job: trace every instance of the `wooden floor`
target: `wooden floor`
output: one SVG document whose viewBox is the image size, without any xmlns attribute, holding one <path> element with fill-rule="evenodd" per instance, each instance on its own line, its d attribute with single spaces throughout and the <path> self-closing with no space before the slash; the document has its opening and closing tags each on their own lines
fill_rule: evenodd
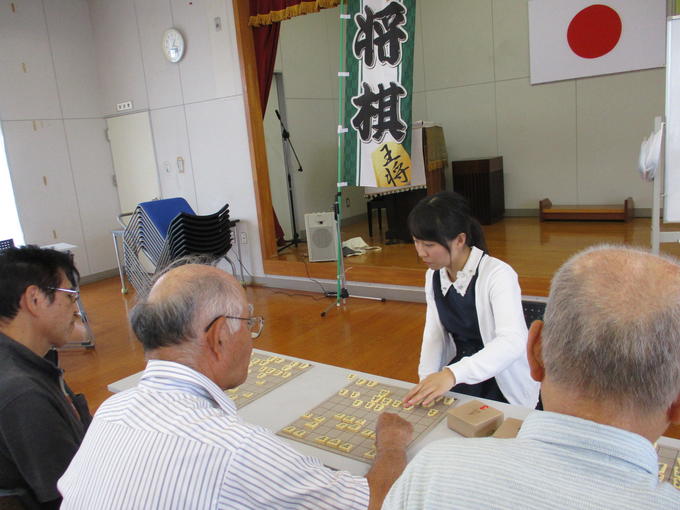
<svg viewBox="0 0 680 510">
<path fill-rule="evenodd" d="M 332 309 L 325 318 L 319 314 L 335 301 L 319 294 L 273 289 L 250 287 L 246 292 L 257 313 L 265 317 L 265 328 L 254 347 L 279 353 L 412 382 L 416 382 L 419 351 L 426 305 L 417 303 L 392 302 L 382 303 L 354 298 L 344 307 Z M 82 297 L 94 331 L 97 347 L 93 350 L 61 351 L 60 357 L 67 379 L 74 390 L 85 393 L 94 411 L 110 394 L 106 388 L 107 384 L 143 369 L 145 364 L 143 351 L 129 329 L 127 314 L 134 301 L 134 295 L 122 296 L 117 277 L 83 286 Z M 580 248 L 599 242 L 617 242 L 640 245 L 648 243 L 649 220 L 639 220 L 629 223 L 539 223 L 536 218 L 510 218 L 486 228 L 488 245 L 492 254 L 511 263 L 521 276 L 529 275 L 544 283 L 538 295 L 547 294 L 550 275 L 563 261 Z M 381 253 L 349 258 L 348 265 L 375 264 L 377 260 L 389 264 L 410 264 L 410 268 L 419 274 L 418 284 L 422 284 L 424 268 L 417 259 L 412 245 L 388 245 Z M 360 235 L 370 244 L 374 244 L 362 230 L 367 225 L 357 224 L 348 229 L 347 234 Z M 306 249 L 303 244 L 295 253 L 290 249 L 279 256 L 283 258 L 304 257 Z M 680 427 L 670 434 L 680 439 Z M 680 256 L 680 249 L 672 247 L 674 253 Z"/>
<path fill-rule="evenodd" d="M 540 222 L 537 218 L 522 217 L 518 218 L 508 218 L 484 228 L 490 253 L 508 263 L 518 272 L 524 295 L 547 296 L 551 276 L 561 264 L 577 251 L 597 243 L 620 243 L 649 248 L 651 227 L 649 219 L 637 218 L 628 223 L 620 222 L 589 222 L 555 221 Z M 363 281 L 372 281 L 405 285 L 423 285 L 423 272 L 425 267 L 418 258 L 412 244 L 384 245 L 384 234 L 380 232 L 374 214 L 373 239 L 368 234 L 367 221 L 356 223 L 342 229 L 342 238 L 362 237 L 368 245 L 382 247 L 381 251 L 352 257 L 345 259 L 348 280 Z M 288 248 L 266 263 L 279 274 L 289 274 L 301 277 L 305 276 L 335 278 L 335 262 L 308 263 L 306 243 Z M 665 244 L 662 250 L 680 257 L 680 244 L 671 245 Z M 674 230 L 680 230 L 680 226 L 675 226 Z"/>
</svg>

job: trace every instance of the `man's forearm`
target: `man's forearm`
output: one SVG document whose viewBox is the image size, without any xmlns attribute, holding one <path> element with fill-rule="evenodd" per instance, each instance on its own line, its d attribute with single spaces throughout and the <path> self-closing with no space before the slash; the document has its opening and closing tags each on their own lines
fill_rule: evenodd
<svg viewBox="0 0 680 510">
<path fill-rule="evenodd" d="M 407 463 L 405 450 L 401 448 L 386 448 L 378 451 L 372 467 L 366 476 L 369 485 L 370 493 L 368 510 L 379 510 L 390 488 L 403 471 Z"/>
</svg>

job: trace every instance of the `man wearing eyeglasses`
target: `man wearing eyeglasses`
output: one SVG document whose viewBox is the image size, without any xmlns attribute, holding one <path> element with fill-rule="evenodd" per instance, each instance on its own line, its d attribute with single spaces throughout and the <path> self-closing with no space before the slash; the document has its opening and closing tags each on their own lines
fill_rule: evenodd
<svg viewBox="0 0 680 510">
<path fill-rule="evenodd" d="M 18 490 L 24 494 L 16 497 L 28 508 L 58 508 L 61 499 L 57 487 L 57 481 L 66 469 L 83 439 L 87 425 L 91 419 L 84 396 L 72 394 L 64 382 L 62 370 L 44 357 L 52 347 L 62 347 L 78 333 L 77 287 L 79 275 L 69 255 L 53 250 L 30 246 L 19 248 L 9 248 L 0 255 L 0 490 Z"/>
<path fill-rule="evenodd" d="M 380 508 L 386 492 L 406 465 L 405 448 L 412 435 L 412 425 L 393 414 L 382 414 L 378 425 L 376 459 L 366 478 L 327 468 L 317 459 L 301 455 L 267 429 L 247 423 L 238 416 L 234 403 L 223 392 L 245 382 L 252 350 L 252 339 L 259 336 L 265 322 L 247 305 L 244 291 L 234 278 L 215 267 L 191 264 L 171 269 L 156 282 L 146 299 L 137 304 L 131 314 L 132 328 L 143 345 L 149 361 L 138 386 L 113 396 L 100 407 L 79 451 L 58 485 L 64 497 L 62 509 L 190 508 L 195 509 L 289 509 L 340 510 Z"/>
</svg>

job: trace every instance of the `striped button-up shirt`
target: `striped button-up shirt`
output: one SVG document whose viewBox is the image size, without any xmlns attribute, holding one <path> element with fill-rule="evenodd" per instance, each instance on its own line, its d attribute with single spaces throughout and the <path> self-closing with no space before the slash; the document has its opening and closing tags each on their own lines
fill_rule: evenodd
<svg viewBox="0 0 680 510">
<path fill-rule="evenodd" d="M 76 456 L 57 485 L 64 498 L 62 509 L 262 509 L 363 509 L 367 507 L 369 492 L 366 479 L 324 467 L 318 459 L 301 455 L 267 429 L 244 422 L 237 414 L 235 406 L 219 387 L 203 375 L 183 365 L 171 362 L 151 360 L 138 386 L 109 398 L 99 409 Z"/>
<path fill-rule="evenodd" d="M 383 510 L 410 509 L 464 510 L 501 509 L 513 510 L 576 509 L 608 510 L 680 509 L 680 492 L 668 483 L 659 482 L 656 450 L 648 440 L 634 433 L 574 417 L 555 413 L 535 411 L 527 417 L 516 439 L 467 439 L 459 438 L 434 442 L 421 451 L 407 467 L 386 498 Z"/>
</svg>

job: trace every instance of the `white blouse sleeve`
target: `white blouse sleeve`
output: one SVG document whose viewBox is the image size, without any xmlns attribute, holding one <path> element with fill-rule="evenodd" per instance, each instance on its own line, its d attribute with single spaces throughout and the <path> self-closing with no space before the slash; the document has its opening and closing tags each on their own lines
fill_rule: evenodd
<svg viewBox="0 0 680 510">
<path fill-rule="evenodd" d="M 420 380 L 431 374 L 439 371 L 445 363 L 449 361 L 454 354 L 447 357 L 451 350 L 453 345 L 440 321 L 434 297 L 432 285 L 434 270 L 428 269 L 426 276 L 425 290 L 427 307 L 425 324 L 421 349 L 418 373 Z"/>
<path fill-rule="evenodd" d="M 480 351 L 449 366 L 456 378 L 456 383 L 476 384 L 494 377 L 512 364 L 519 358 L 526 355 L 527 331 L 522 309 L 521 298 L 521 291 L 516 273 L 508 266 L 496 266 L 489 275 L 485 289 L 489 294 L 490 310 L 477 310 L 480 323 L 490 319 L 493 323 L 493 337 L 488 340 Z"/>
</svg>

